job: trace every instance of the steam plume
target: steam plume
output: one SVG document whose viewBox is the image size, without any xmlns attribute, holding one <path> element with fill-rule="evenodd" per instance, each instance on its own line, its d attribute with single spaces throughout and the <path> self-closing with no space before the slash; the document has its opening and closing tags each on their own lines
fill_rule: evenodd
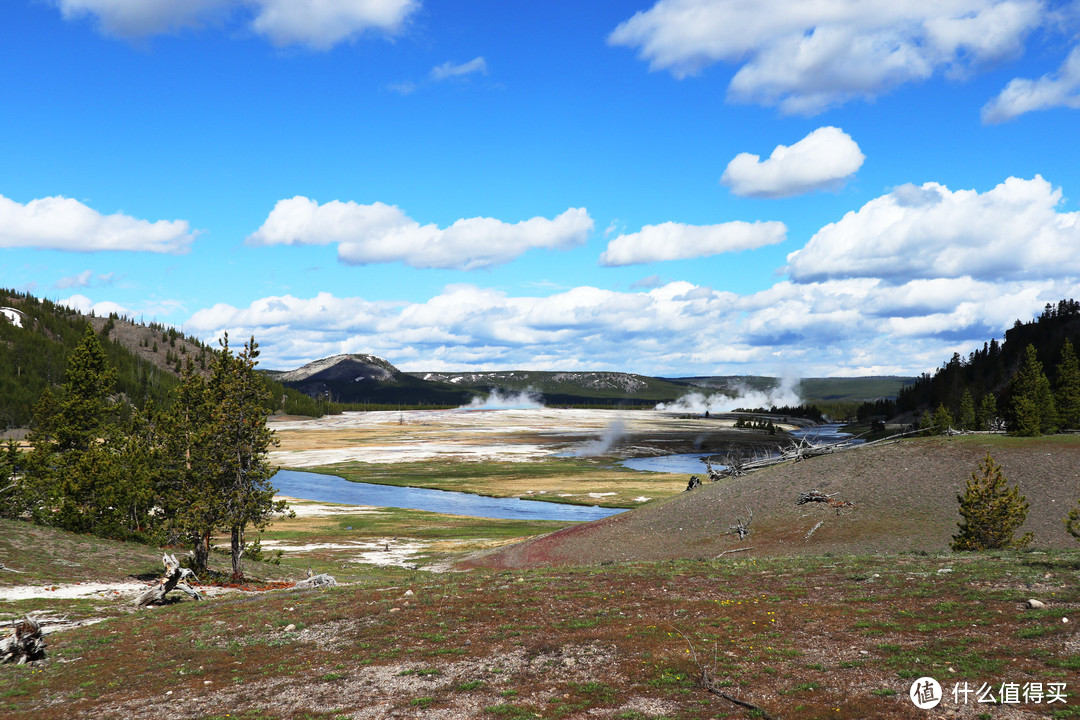
<svg viewBox="0 0 1080 720">
<path fill-rule="evenodd" d="M 533 390 L 525 390 L 517 393 L 503 392 L 496 389 L 483 399 L 476 397 L 464 408 L 470 410 L 522 409 L 539 409 L 544 407 L 539 393 Z"/>
<path fill-rule="evenodd" d="M 750 408 L 780 406 L 796 406 L 803 403 L 798 390 L 800 379 L 794 376 L 784 376 L 776 388 L 764 390 L 757 390 L 742 386 L 735 386 L 735 396 L 719 392 L 708 394 L 701 392 L 692 392 L 671 403 L 659 403 L 655 409 L 660 411 L 693 413 L 716 412 L 728 412 L 738 408 Z"/>
</svg>

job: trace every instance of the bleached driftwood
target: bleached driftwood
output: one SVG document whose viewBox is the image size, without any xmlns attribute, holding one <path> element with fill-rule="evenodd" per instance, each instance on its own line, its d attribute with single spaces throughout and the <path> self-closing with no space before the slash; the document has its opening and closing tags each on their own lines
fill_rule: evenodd
<svg viewBox="0 0 1080 720">
<path fill-rule="evenodd" d="M 45 650 L 46 645 L 41 626 L 35 619 L 28 616 L 21 620 L 13 621 L 11 633 L 0 639 L 0 663 L 8 663 L 23 664 L 45 659 L 46 655 Z"/>
<path fill-rule="evenodd" d="M 320 587 L 337 586 L 336 580 L 328 574 L 324 573 L 310 576 L 306 579 L 294 584 L 293 589 L 307 589 Z"/>
<path fill-rule="evenodd" d="M 27 571 L 17 570 L 13 568 L 6 567 L 1 561 L 0 563 L 0 571 L 5 571 L 23 574 Z"/>
<path fill-rule="evenodd" d="M 814 533 L 818 529 L 824 524 L 824 521 L 820 521 L 810 529 L 804 536 L 804 540 L 808 541 Z"/>
<path fill-rule="evenodd" d="M 722 552 L 715 557 L 718 559 L 726 554 L 747 551 L 754 549 L 753 545 L 746 547 L 738 548 L 734 549 L 726 550 Z"/>
<path fill-rule="evenodd" d="M 165 569 L 164 575 L 158 580 L 156 584 L 140 595 L 135 601 L 137 605 L 141 607 L 161 602 L 169 592 L 175 589 L 183 592 L 196 600 L 201 600 L 200 594 L 185 582 L 189 577 L 198 580 L 193 571 L 187 568 L 182 568 L 175 556 L 164 553 L 162 559 Z"/>
</svg>

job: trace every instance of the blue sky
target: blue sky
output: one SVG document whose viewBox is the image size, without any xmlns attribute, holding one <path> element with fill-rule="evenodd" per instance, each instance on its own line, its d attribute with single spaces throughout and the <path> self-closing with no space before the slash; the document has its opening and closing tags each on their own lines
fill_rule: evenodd
<svg viewBox="0 0 1080 720">
<path fill-rule="evenodd" d="M 705 374 L 847 375 L 920 373 L 971 349 L 1062 297 L 1080 297 L 1080 114 L 1080 5 L 1020 0 L 883 1 L 663 0 L 576 3 L 428 2 L 421 0 L 10 0 L 0 5 L 0 269 L 0 284 L 102 314 L 112 311 L 174 325 L 205 339 L 256 336 L 265 367 L 287 368 L 340 352 L 370 352 L 409 370 L 602 369 L 671 376 Z"/>
</svg>

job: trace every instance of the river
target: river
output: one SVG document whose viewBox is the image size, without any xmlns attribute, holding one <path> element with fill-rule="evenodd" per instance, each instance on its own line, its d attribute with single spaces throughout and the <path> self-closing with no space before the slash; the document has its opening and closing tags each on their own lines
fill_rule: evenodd
<svg viewBox="0 0 1080 720">
<path fill-rule="evenodd" d="M 450 514 L 499 519 L 555 520 L 560 521 L 585 522 L 620 513 L 622 509 L 605 508 L 511 498 L 497 498 L 459 492 L 375 484 L 349 481 L 334 475 L 280 469 L 271 481 L 281 495 L 309 500 L 341 504 L 404 508 Z"/>
</svg>

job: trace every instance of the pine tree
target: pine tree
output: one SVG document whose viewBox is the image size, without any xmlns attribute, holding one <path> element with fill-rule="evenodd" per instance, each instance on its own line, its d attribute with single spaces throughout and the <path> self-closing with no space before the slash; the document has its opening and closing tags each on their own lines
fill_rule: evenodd
<svg viewBox="0 0 1080 720">
<path fill-rule="evenodd" d="M 242 559 L 245 548 L 245 532 L 249 525 L 260 531 L 274 515 L 288 510 L 285 501 L 274 502 L 275 489 L 269 482 L 275 471 L 268 462 L 268 448 L 277 444 L 277 439 L 265 423 L 272 409 L 272 399 L 262 379 L 254 372 L 259 352 L 253 337 L 238 356 L 231 353 L 227 333 L 221 342 L 222 349 L 214 360 L 208 386 L 211 409 L 211 428 L 207 448 L 215 465 L 215 482 L 224 506 L 223 528 L 230 532 L 233 576 L 242 578 Z"/>
<path fill-rule="evenodd" d="M 980 402 L 977 418 L 978 429 L 990 431 L 995 429 L 997 422 L 997 404 L 995 396 L 991 393 L 986 393 L 982 398 Z"/>
<path fill-rule="evenodd" d="M 958 524 L 959 532 L 953 536 L 950 546 L 954 551 L 982 550 L 1025 547 L 1033 539 L 1030 532 L 1017 539 L 1013 536 L 1026 520 L 1029 504 L 1017 487 L 1009 487 L 1001 469 L 987 452 L 985 460 L 979 464 L 978 473 L 972 472 L 971 477 L 967 482 L 965 493 L 957 496 L 962 519 Z"/>
<path fill-rule="evenodd" d="M 208 452 L 212 413 L 205 379 L 187 366 L 168 412 L 162 414 L 158 422 L 162 437 L 163 471 L 158 480 L 158 493 L 167 521 L 169 537 L 174 542 L 188 541 L 193 546 L 193 563 L 196 573 L 205 573 L 209 557 L 211 536 L 223 522 L 224 512 L 215 483 L 214 464 Z"/>
<path fill-rule="evenodd" d="M 20 514 L 17 507 L 18 503 L 12 500 L 20 495 L 20 478 L 22 471 L 22 454 L 15 440 L 8 439 L 0 456 L 0 517 L 15 518 Z"/>
<path fill-rule="evenodd" d="M 88 325 L 82 341 L 71 354 L 59 400 L 46 388 L 36 406 L 29 439 L 33 447 L 27 458 L 23 492 L 23 510 L 39 522 L 57 525 L 68 530 L 116 538 L 138 538 L 149 525 L 148 519 L 152 504 L 145 467 L 132 453 L 135 435 L 127 422 L 123 427 L 121 407 L 111 396 L 116 376 L 92 327 Z"/>
<path fill-rule="evenodd" d="M 1072 509 L 1064 519 L 1067 531 L 1076 539 L 1080 542 L 1080 500 Z"/>
<path fill-rule="evenodd" d="M 1010 384 L 1013 418 L 1012 430 L 1015 434 L 1023 436 L 1035 436 L 1051 432 L 1055 430 L 1056 414 L 1053 396 L 1048 379 L 1043 372 L 1042 363 L 1038 360 L 1035 347 L 1030 344 L 1026 347 L 1023 361 L 1017 373 Z"/>
<path fill-rule="evenodd" d="M 1060 426 L 1067 429 L 1080 429 L 1080 363 L 1071 342 L 1066 340 L 1061 350 L 1060 362 L 1057 366 L 1057 373 L 1055 398 Z"/>
<path fill-rule="evenodd" d="M 976 419 L 976 414 L 974 402 L 970 389 L 966 388 L 961 398 L 957 421 L 961 429 L 966 430 L 973 430 L 977 428 Z"/>
<path fill-rule="evenodd" d="M 945 434 L 952 426 L 954 421 L 951 414 L 944 404 L 940 404 L 933 415 L 932 422 L 932 434 L 939 435 Z"/>
</svg>

